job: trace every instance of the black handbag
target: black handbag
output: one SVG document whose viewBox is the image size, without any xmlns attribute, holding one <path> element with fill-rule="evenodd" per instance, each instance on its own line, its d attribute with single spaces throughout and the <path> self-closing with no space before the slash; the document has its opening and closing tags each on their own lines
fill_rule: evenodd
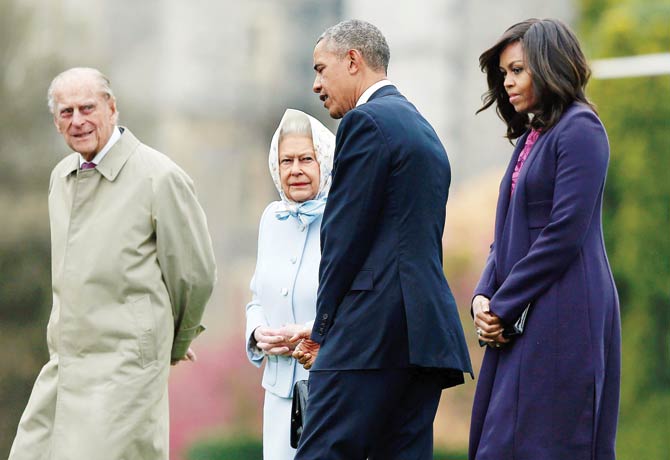
<svg viewBox="0 0 670 460">
<path fill-rule="evenodd" d="M 504 328 L 502 334 L 504 338 L 512 338 L 519 335 L 522 335 L 524 331 L 527 317 L 529 313 L 531 307 L 531 303 L 529 303 L 519 317 L 515 323 Z M 487 345 L 487 343 L 479 339 L 479 344 L 482 348 Z"/>
<path fill-rule="evenodd" d="M 308 380 L 299 380 L 294 383 L 292 402 L 290 434 L 290 444 L 292 448 L 297 448 L 303 429 L 306 412 L 306 408 L 308 399 Z"/>
<path fill-rule="evenodd" d="M 529 303 L 519 317 L 515 323 L 510 326 L 504 327 L 502 335 L 506 338 L 510 338 L 518 335 L 522 335 L 524 331 L 526 321 L 531 305 L 530 303 Z"/>
</svg>

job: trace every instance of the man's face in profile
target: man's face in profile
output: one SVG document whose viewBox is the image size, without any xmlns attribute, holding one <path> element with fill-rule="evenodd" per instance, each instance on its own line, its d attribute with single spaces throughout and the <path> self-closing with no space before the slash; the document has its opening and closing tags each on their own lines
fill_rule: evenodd
<svg viewBox="0 0 670 460">
<path fill-rule="evenodd" d="M 340 56 L 332 51 L 325 40 L 321 40 L 317 44 L 313 52 L 314 68 L 316 75 L 313 86 L 313 91 L 318 94 L 332 118 L 338 119 L 343 117 L 347 112 L 355 107 L 357 102 L 354 89 L 355 75 L 351 73 L 351 62 L 347 54 Z"/>
</svg>

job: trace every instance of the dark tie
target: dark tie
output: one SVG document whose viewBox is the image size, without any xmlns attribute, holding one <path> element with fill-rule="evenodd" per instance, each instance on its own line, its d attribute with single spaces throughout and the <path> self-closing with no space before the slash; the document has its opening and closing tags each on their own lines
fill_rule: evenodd
<svg viewBox="0 0 670 460">
<path fill-rule="evenodd" d="M 85 162 L 81 164 L 80 169 L 83 170 L 94 169 L 96 166 L 96 164 L 92 162 Z"/>
</svg>

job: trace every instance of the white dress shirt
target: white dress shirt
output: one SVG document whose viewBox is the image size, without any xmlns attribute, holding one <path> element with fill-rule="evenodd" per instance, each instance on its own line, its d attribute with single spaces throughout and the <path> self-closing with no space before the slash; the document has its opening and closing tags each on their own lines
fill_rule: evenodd
<svg viewBox="0 0 670 460">
<path fill-rule="evenodd" d="M 118 126 L 115 126 L 109 139 L 103 148 L 103 149 L 98 152 L 92 160 L 91 162 L 98 166 L 107 153 L 120 138 L 121 136 L 121 132 Z M 87 161 L 80 153 L 80 166 Z"/>
<path fill-rule="evenodd" d="M 379 89 L 385 86 L 393 85 L 393 83 L 386 79 L 384 79 L 375 83 L 365 90 L 362 94 L 358 100 L 356 105 L 357 107 L 367 102 L 372 95 Z"/>
</svg>

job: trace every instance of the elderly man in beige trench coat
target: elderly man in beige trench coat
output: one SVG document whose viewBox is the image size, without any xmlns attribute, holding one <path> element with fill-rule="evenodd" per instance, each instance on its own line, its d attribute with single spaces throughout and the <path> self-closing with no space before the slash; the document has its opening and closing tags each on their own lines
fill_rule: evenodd
<svg viewBox="0 0 670 460">
<path fill-rule="evenodd" d="M 19 426 L 9 460 L 168 460 L 168 404 L 167 383 L 170 363 L 193 357 L 188 345 L 204 329 L 199 322 L 215 281 L 215 264 L 204 213 L 196 198 L 191 179 L 166 156 L 141 143 L 128 129 L 116 126 L 118 114 L 108 79 L 95 69 L 75 68 L 56 76 L 49 90 L 49 103 L 57 129 L 74 152 L 61 161 L 52 172 L 48 199 L 51 226 L 53 306 L 47 330 L 49 361 L 40 372 Z"/>
</svg>

